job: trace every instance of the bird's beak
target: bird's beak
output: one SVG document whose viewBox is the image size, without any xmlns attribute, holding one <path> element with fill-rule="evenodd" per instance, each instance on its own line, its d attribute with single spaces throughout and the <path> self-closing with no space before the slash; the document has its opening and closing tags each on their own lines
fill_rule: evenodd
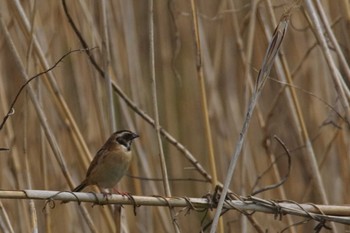
<svg viewBox="0 0 350 233">
<path fill-rule="evenodd" d="M 131 141 L 132 140 L 139 137 L 139 135 L 135 133 L 133 133 L 131 137 Z"/>
</svg>

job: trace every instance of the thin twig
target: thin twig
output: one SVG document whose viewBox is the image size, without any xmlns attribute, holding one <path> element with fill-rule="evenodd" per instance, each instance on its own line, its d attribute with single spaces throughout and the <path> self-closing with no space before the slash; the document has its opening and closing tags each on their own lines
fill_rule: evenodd
<svg viewBox="0 0 350 233">
<path fill-rule="evenodd" d="M 281 139 L 276 136 L 273 137 L 279 142 L 279 143 L 283 148 L 285 150 L 285 154 L 286 154 L 288 159 L 288 163 L 287 172 L 284 177 L 283 176 L 279 182 L 275 184 L 269 185 L 263 188 L 253 192 L 251 195 L 256 195 L 259 193 L 273 189 L 277 188 L 284 184 L 287 180 L 289 176 L 291 169 L 291 157 L 290 153 L 288 149 Z"/>
<path fill-rule="evenodd" d="M 284 82 L 273 78 L 268 78 L 273 81 L 289 87 L 291 87 L 306 94 L 307 94 L 316 99 L 322 103 L 338 116 L 339 118 L 350 126 L 350 122 L 348 122 L 346 118 L 341 115 L 334 107 L 325 100 L 313 93 L 295 85 Z"/>
<path fill-rule="evenodd" d="M 76 52 L 89 51 L 95 48 L 87 48 L 85 49 L 78 49 L 72 50 L 63 55 L 60 59 L 55 62 L 50 68 L 46 70 L 41 72 L 30 78 L 23 84 L 17 93 L 9 108 L 9 110 L 5 117 L 0 125 L 0 130 L 1 130 L 9 117 L 14 114 L 14 106 L 20 95 L 24 89 L 30 82 L 39 77 L 51 71 L 52 70 L 68 56 L 71 54 Z"/>
</svg>

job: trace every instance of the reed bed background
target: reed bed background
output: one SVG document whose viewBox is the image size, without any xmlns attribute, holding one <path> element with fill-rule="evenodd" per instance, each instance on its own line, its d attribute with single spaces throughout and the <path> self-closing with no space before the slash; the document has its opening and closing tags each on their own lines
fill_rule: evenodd
<svg viewBox="0 0 350 233">
<path fill-rule="evenodd" d="M 168 196 L 163 186 L 160 153 L 162 147 L 172 196 L 200 197 L 214 192 L 215 180 L 222 183 L 244 119 L 251 93 L 269 41 L 281 15 L 292 8 L 288 30 L 284 38 L 280 54 L 260 96 L 230 188 L 236 194 L 246 196 L 259 189 L 279 181 L 288 171 L 287 157 L 282 147 L 273 137 L 277 135 L 290 151 L 292 166 L 287 180 L 281 187 L 258 194 L 260 198 L 291 200 L 295 202 L 342 205 L 349 203 L 349 157 L 350 153 L 349 126 L 349 94 L 350 74 L 348 65 L 350 44 L 349 31 L 350 7 L 348 1 L 307 1 L 298 3 L 290 1 L 196 1 L 200 48 L 196 42 L 191 5 L 190 1 L 153 1 L 153 22 L 149 1 L 104 1 L 67 1 L 67 9 L 90 50 L 90 55 L 95 59 L 100 71 L 93 65 L 85 51 L 71 53 L 50 72 L 33 80 L 20 96 L 14 107 L 14 111 L 0 132 L 0 147 L 10 149 L 0 152 L 1 190 L 43 189 L 47 190 L 68 191 L 82 180 L 92 157 L 112 132 L 118 129 L 129 129 L 141 135 L 133 145 L 134 157 L 129 173 L 118 185 L 118 189 L 136 195 Z M 0 52 L 0 119 L 7 114 L 10 105 L 25 80 L 49 68 L 70 50 L 85 48 L 72 28 L 61 1 L 34 1 L 2 0 L 0 4 L 1 23 Z M 82 203 L 56 204 L 53 209 L 44 208 L 44 201 L 5 199 L 1 201 L 0 225 L 3 232 L 114 232 L 120 229 L 116 206 L 93 206 Z M 125 206 L 123 210 L 121 225 L 125 232 L 174 232 L 172 221 L 167 207 L 139 207 L 135 217 L 131 206 Z M 311 232 L 316 224 L 314 220 L 288 229 L 291 224 L 304 220 L 299 217 L 276 219 L 274 215 L 256 213 L 251 216 L 261 229 L 276 232 Z M 177 219 L 181 232 L 199 232 L 212 218 L 214 211 L 202 212 L 177 208 L 172 213 Z M 258 229 L 240 212 L 230 211 L 223 216 L 222 232 L 254 232 Z M 158 124 L 187 149 L 203 169 L 201 173 L 178 148 L 166 138 L 162 136 L 160 146 L 157 135 Z M 319 18 L 325 17 L 322 24 L 331 27 L 331 32 L 323 33 L 315 24 L 312 14 Z M 333 230 L 340 233 L 350 229 L 347 225 L 335 224 Z M 319 35 L 325 36 L 330 54 L 328 58 Z M 130 107 L 120 95 L 120 89 L 132 102 L 134 107 Z M 155 127 L 139 115 L 141 111 L 153 120 Z M 199 66 L 203 72 L 205 93 L 198 74 Z M 316 3 L 315 12 L 309 7 Z M 198 67 L 198 51 L 201 59 Z M 6 213 L 10 227 L 6 224 Z M 337 87 L 336 80 L 342 80 Z M 92 188 L 84 191 L 97 191 Z"/>
</svg>

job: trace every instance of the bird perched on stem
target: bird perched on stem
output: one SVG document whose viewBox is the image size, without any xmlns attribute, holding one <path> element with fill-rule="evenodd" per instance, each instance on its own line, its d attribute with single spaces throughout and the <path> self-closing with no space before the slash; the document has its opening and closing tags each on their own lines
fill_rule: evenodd
<svg viewBox="0 0 350 233">
<path fill-rule="evenodd" d="M 102 188 L 113 188 L 126 173 L 129 167 L 132 158 L 131 147 L 132 141 L 136 138 L 140 136 L 128 130 L 121 130 L 112 134 L 106 142 L 96 154 L 89 167 L 87 171 L 86 178 L 77 187 L 72 190 L 74 192 L 78 192 L 82 190 L 86 187 L 90 185 L 96 185 Z"/>
</svg>

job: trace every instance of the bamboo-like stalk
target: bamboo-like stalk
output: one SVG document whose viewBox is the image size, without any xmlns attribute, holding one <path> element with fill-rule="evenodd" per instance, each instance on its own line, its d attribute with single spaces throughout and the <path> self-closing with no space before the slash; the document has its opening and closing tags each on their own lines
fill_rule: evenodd
<svg viewBox="0 0 350 233">
<path fill-rule="evenodd" d="M 350 70 L 345 57 L 336 38 L 331 28 L 330 24 L 327 19 L 326 14 L 319 0 L 316 0 L 315 3 L 321 20 L 324 26 L 327 33 L 328 38 L 330 39 L 339 58 L 340 63 L 346 75 L 347 82 L 350 82 Z M 346 85 L 342 85 L 344 89 L 349 89 Z"/>
<path fill-rule="evenodd" d="M 103 34 L 102 32 L 103 38 L 102 45 L 102 49 L 104 56 L 104 72 L 105 76 L 104 79 L 106 83 L 107 97 L 108 105 L 109 125 L 111 132 L 115 132 L 117 128 L 116 125 L 115 107 L 113 98 L 112 85 L 110 74 L 110 42 L 108 29 L 109 27 L 107 19 L 108 15 L 107 7 L 107 3 L 106 0 L 102 0 L 101 3 L 102 24 Z"/>
<path fill-rule="evenodd" d="M 213 177 L 211 181 L 214 188 L 218 182 L 217 178 L 216 165 L 216 160 L 214 155 L 214 151 L 209 118 L 206 89 L 205 84 L 202 61 L 201 43 L 199 33 L 198 21 L 197 10 L 196 4 L 194 0 L 191 0 L 191 8 L 193 24 L 193 28 L 195 35 L 195 43 L 196 47 L 195 51 L 196 55 L 195 54 L 196 61 L 197 77 L 199 82 L 201 95 L 201 100 L 203 112 L 205 131 L 205 136 L 208 148 L 208 152 L 210 163 L 212 177 Z"/>
<path fill-rule="evenodd" d="M 344 87 L 343 83 L 341 80 L 340 73 L 337 68 L 334 59 L 332 58 L 330 50 L 327 43 L 327 40 L 324 35 L 323 30 L 321 26 L 320 20 L 315 8 L 314 4 L 310 0 L 306 0 L 308 1 L 305 1 L 307 10 L 308 10 L 311 19 L 315 28 L 314 32 L 317 34 L 315 35 L 318 39 L 325 57 L 330 69 L 332 76 L 331 76 L 336 89 L 338 91 L 340 99 L 344 107 L 347 120 L 350 122 L 350 105 L 348 100 L 346 97 L 344 88 L 349 89 L 346 87 Z"/>
<path fill-rule="evenodd" d="M 161 138 L 159 118 L 158 102 L 157 91 L 157 85 L 155 67 L 155 47 L 154 16 L 154 5 L 153 0 L 149 0 L 149 29 L 150 51 L 150 66 L 152 82 L 152 97 L 154 109 L 154 119 L 155 127 L 157 138 L 159 154 L 161 168 L 163 180 L 163 185 L 166 196 L 172 196 L 169 182 L 167 165 L 166 163 L 163 146 Z M 176 214 L 173 208 L 169 205 L 169 209 L 172 220 L 173 227 L 175 232 L 180 233 L 180 228 L 176 218 Z"/>
<path fill-rule="evenodd" d="M 126 195 L 112 194 L 106 198 L 103 194 L 83 193 L 79 192 L 73 194 L 68 192 L 39 190 L 24 190 L 18 191 L 0 190 L 0 199 L 14 199 L 41 200 L 48 201 L 43 208 L 49 208 L 50 202 L 57 200 L 64 201 L 96 202 L 101 205 L 114 204 L 120 204 L 134 206 L 161 206 L 165 207 L 169 206 L 178 207 L 184 207 L 191 208 L 195 210 L 200 210 L 203 208 L 212 208 L 213 206 L 207 198 L 173 197 L 134 196 L 131 197 Z M 303 204 L 301 203 L 295 203 L 288 201 L 285 202 L 281 201 L 277 202 L 253 197 L 247 197 L 240 200 L 227 200 L 225 203 L 225 209 L 228 209 L 244 211 L 255 211 L 276 214 L 276 212 L 311 218 L 318 220 L 324 219 L 344 224 L 350 224 L 350 207 L 346 205 L 318 205 L 310 203 Z"/>
<path fill-rule="evenodd" d="M 210 168 L 212 177 L 213 177 L 211 181 L 213 189 L 215 188 L 218 183 L 217 173 L 216 166 L 216 159 L 214 153 L 214 149 L 211 130 L 211 126 L 209 118 L 207 98 L 206 88 L 204 74 L 203 70 L 202 57 L 201 44 L 198 21 L 197 11 L 197 7 L 195 1 L 191 0 L 191 8 L 193 25 L 195 44 L 195 53 L 197 76 L 199 82 L 199 86 L 201 95 L 201 104 L 203 115 L 204 120 L 205 136 L 210 164 Z M 217 232 L 223 233 L 224 231 L 223 226 L 223 222 L 224 221 L 220 220 Z"/>
</svg>

